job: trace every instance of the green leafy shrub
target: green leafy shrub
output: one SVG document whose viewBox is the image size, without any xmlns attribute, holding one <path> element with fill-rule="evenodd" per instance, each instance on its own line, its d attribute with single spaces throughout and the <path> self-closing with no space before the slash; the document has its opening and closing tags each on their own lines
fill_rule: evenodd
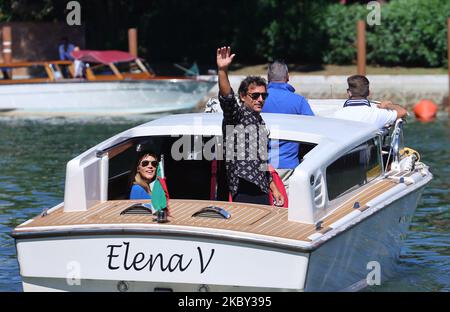
<svg viewBox="0 0 450 312">
<path fill-rule="evenodd" d="M 450 2 L 445 0 L 394 0 L 381 6 L 381 25 L 366 26 L 367 54 L 367 60 L 368 64 L 389 65 L 429 66 L 434 67 L 447 65 L 447 18 L 450 14 Z M 338 4 L 329 6 L 326 12 L 325 21 L 322 29 L 329 39 L 327 48 L 323 54 L 324 63 L 347 64 L 352 63 L 356 57 L 355 41 L 356 37 L 356 23 L 358 19 L 365 19 L 369 11 L 366 6 L 360 5 L 343 6 Z"/>
<path fill-rule="evenodd" d="M 324 20 L 321 29 L 326 35 L 327 43 L 323 48 L 322 53 L 324 62 L 330 64 L 349 64 L 355 59 L 356 43 L 356 25 L 358 20 L 364 18 L 367 13 L 365 7 L 357 5 L 344 6 L 339 4 L 328 6 L 325 12 Z"/>
<path fill-rule="evenodd" d="M 256 45 L 256 53 L 263 56 L 267 60 L 271 60 L 279 58 L 302 63 L 311 62 L 321 63 L 321 56 L 320 52 L 323 45 L 324 33 L 319 29 L 322 23 L 324 9 L 329 3 L 325 0 L 308 1 L 288 0 L 259 0 L 256 7 L 260 13 L 260 17 L 264 22 L 262 29 L 262 36 Z"/>
</svg>

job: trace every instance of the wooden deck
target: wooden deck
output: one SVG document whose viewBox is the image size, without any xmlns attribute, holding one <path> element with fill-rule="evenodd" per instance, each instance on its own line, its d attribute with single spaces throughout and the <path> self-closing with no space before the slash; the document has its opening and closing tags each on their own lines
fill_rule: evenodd
<svg viewBox="0 0 450 312">
<path fill-rule="evenodd" d="M 366 203 L 397 184 L 392 180 L 383 180 L 377 182 L 340 204 L 335 211 L 324 219 L 320 229 L 316 229 L 316 225 L 288 221 L 288 209 L 241 203 L 218 202 L 194 200 L 181 200 L 171 199 L 170 204 L 172 214 L 167 225 L 211 228 L 228 230 L 305 241 L 311 241 L 307 238 L 314 233 L 324 233 L 330 230 L 330 225 L 354 210 L 353 205 L 357 200 L 360 204 L 359 210 L 363 211 L 367 208 Z M 36 217 L 30 222 L 15 228 L 19 231 L 25 231 L 31 228 L 36 231 L 38 227 L 71 226 L 97 224 L 151 224 L 156 223 L 154 215 L 121 215 L 120 213 L 133 204 L 151 201 L 119 200 L 100 203 L 84 212 L 63 212 L 62 207 L 44 217 L 40 216 Z M 231 214 L 231 218 L 227 219 L 192 217 L 195 212 L 209 205 L 213 205 L 223 208 Z"/>
</svg>

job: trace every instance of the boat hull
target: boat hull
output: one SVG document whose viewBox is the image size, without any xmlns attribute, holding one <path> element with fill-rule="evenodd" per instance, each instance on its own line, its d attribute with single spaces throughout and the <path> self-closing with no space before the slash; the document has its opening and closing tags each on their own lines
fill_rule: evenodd
<svg viewBox="0 0 450 312">
<path fill-rule="evenodd" d="M 315 249 L 301 251 L 213 239 L 164 235 L 110 235 L 82 235 L 24 239 L 16 240 L 24 291 L 151 291 L 160 290 L 183 291 L 336 291 L 357 291 L 368 285 L 382 283 L 394 274 L 402 241 L 406 236 L 410 222 L 424 187 L 422 187 L 397 200 L 358 223 L 328 240 Z"/>
<path fill-rule="evenodd" d="M 356 291 L 371 285 L 380 285 L 388 279 L 395 275 L 402 243 L 406 237 L 410 223 L 422 194 L 424 187 L 420 187 L 397 200 L 328 241 L 311 253 L 305 291 Z"/>
<path fill-rule="evenodd" d="M 187 80 L 173 79 L 169 80 L 124 81 L 102 82 L 61 82 L 7 85 L 0 87 L 0 112 L 12 115 L 98 115 L 153 114 L 168 112 L 185 112 L 192 111 L 205 96 L 209 90 L 215 83 L 211 81 Z"/>
<path fill-rule="evenodd" d="M 127 290 L 144 291 L 152 291 L 160 289 L 170 289 L 174 291 L 198 291 L 202 289 L 222 291 L 253 290 L 302 290 L 304 285 L 308 260 L 308 253 L 291 251 L 248 244 L 232 243 L 216 240 L 212 240 L 165 236 L 81 236 L 17 240 L 17 250 L 24 291 L 114 291 L 123 290 L 123 283 L 127 285 Z"/>
</svg>

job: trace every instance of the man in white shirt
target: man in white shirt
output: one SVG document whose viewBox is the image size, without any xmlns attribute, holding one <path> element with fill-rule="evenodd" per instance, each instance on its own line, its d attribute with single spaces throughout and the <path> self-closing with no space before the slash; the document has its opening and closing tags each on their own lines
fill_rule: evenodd
<svg viewBox="0 0 450 312">
<path fill-rule="evenodd" d="M 366 122 L 372 124 L 381 129 L 386 126 L 394 123 L 397 119 L 405 117 L 408 114 L 406 109 L 399 105 L 394 104 L 390 101 L 383 101 L 377 105 L 372 103 L 366 98 L 370 95 L 369 85 L 369 81 L 365 76 L 359 75 L 354 75 L 347 78 L 348 86 L 347 92 L 349 99 L 344 104 L 343 108 L 335 112 L 331 117 L 356 121 Z"/>
</svg>

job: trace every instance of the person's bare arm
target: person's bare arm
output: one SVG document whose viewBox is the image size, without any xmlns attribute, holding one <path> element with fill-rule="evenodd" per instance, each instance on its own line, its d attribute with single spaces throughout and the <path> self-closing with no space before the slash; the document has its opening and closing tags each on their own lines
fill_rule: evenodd
<svg viewBox="0 0 450 312">
<path fill-rule="evenodd" d="M 231 47 L 222 47 L 217 49 L 217 59 L 218 73 L 219 87 L 219 91 L 220 95 L 225 96 L 229 95 L 232 91 L 230 83 L 228 77 L 228 68 L 234 58 L 235 54 L 231 54 Z"/>
<path fill-rule="evenodd" d="M 408 115 L 408 114 L 407 110 L 403 107 L 397 104 L 393 104 L 391 101 L 382 101 L 381 103 L 377 105 L 378 107 L 382 109 L 386 109 L 395 110 L 397 113 L 397 119 L 400 118 L 402 118 Z"/>
<path fill-rule="evenodd" d="M 271 191 L 272 191 L 272 194 L 275 201 L 275 205 L 281 207 L 284 205 L 284 201 L 285 201 L 284 197 L 279 190 L 274 181 L 272 181 L 269 186 Z"/>
</svg>

